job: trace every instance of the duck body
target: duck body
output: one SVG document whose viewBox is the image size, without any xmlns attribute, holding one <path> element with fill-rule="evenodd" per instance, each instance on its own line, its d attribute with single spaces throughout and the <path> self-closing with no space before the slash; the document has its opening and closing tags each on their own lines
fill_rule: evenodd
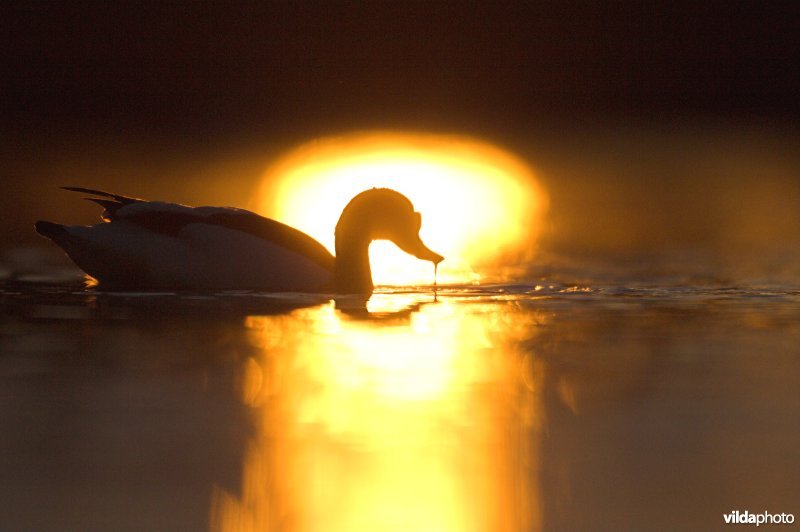
<svg viewBox="0 0 800 532">
<path fill-rule="evenodd" d="M 76 264 L 105 288 L 202 290 L 207 289 L 243 289 L 254 290 L 353 293 L 368 293 L 373 291 L 368 256 L 368 243 L 377 238 L 390 238 L 428 260 L 439 262 L 441 257 L 427 249 L 418 238 L 419 216 L 405 197 L 389 189 L 373 189 L 357 195 L 345 209 L 336 228 L 336 245 L 338 260 L 319 242 L 299 230 L 243 209 L 227 207 L 192 207 L 170 203 L 142 200 L 90 189 L 65 187 L 70 190 L 101 197 L 86 198 L 104 207 L 103 223 L 87 226 L 69 226 L 41 221 L 36 224 L 37 232 L 58 244 Z M 400 218 L 386 210 L 387 203 L 410 208 L 410 213 L 402 212 Z M 400 238 L 381 230 L 382 226 L 399 228 Z"/>
</svg>

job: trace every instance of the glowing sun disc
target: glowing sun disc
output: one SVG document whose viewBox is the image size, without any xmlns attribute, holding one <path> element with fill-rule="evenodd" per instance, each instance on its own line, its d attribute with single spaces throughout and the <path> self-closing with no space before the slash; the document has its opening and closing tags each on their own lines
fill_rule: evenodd
<svg viewBox="0 0 800 532">
<path fill-rule="evenodd" d="M 531 254 L 539 229 L 539 219 L 546 205 L 546 199 L 531 170 L 522 160 L 495 146 L 469 137 L 425 134 L 370 132 L 320 139 L 300 146 L 282 157 L 265 172 L 258 210 L 307 233 L 334 252 L 334 228 L 342 210 L 353 196 L 371 187 L 389 187 L 406 195 L 422 215 L 421 237 L 427 246 L 446 257 L 439 267 L 439 281 L 445 283 L 476 282 L 497 269 L 492 267 L 512 257 Z M 433 266 L 404 253 L 389 242 L 377 241 L 370 247 L 374 283 L 388 285 L 429 284 L 433 281 Z"/>
</svg>

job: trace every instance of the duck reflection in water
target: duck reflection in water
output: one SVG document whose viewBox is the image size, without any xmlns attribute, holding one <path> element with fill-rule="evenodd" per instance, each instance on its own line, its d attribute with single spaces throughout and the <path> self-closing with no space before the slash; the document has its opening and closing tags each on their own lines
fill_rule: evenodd
<svg viewBox="0 0 800 532">
<path fill-rule="evenodd" d="M 369 295 L 374 290 L 368 252 L 370 243 L 375 240 L 389 240 L 411 255 L 437 265 L 444 258 L 430 249 L 420 240 L 421 215 L 415 211 L 410 200 L 392 189 L 374 188 L 356 195 L 345 207 L 335 228 L 335 257 L 321 244 L 301 231 L 245 210 L 226 207 L 192 207 L 155 201 L 147 201 L 90 189 L 67 187 L 68 190 L 91 194 L 90 200 L 103 206 L 102 223 L 90 226 L 69 226 L 43 221 L 37 222 L 36 231 L 58 244 L 77 265 L 106 288 L 203 290 L 212 289 L 237 289 Z"/>
<path fill-rule="evenodd" d="M 210 516 L 212 530 L 454 530 L 535 529 L 538 518 L 535 472 L 536 438 L 519 437 L 524 431 L 535 430 L 538 387 L 518 375 L 524 368 L 512 344 L 531 331 L 516 312 L 496 313 L 477 305 L 467 312 L 451 302 L 431 304 L 417 295 L 378 294 L 369 314 L 361 304 L 346 312 L 337 308 L 342 302 L 298 310 L 286 316 L 251 316 L 245 321 L 251 343 L 261 350 L 244 362 L 240 388 L 242 403 L 251 409 L 255 430 L 243 460 L 241 489 L 232 491 L 219 485 L 214 491 Z M 516 460 L 522 454 L 533 462 L 521 469 Z"/>
</svg>

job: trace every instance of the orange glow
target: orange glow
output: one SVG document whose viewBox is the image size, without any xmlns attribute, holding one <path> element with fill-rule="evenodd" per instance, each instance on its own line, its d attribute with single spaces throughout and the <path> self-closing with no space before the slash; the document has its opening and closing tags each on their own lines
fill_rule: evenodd
<svg viewBox="0 0 800 532">
<path fill-rule="evenodd" d="M 289 531 L 344 530 L 352 532 L 382 530 L 456 532 L 535 529 L 540 526 L 537 488 L 538 439 L 519 438 L 520 431 L 538 431 L 541 422 L 540 371 L 531 371 L 533 362 L 513 347 L 536 330 L 528 315 L 509 307 L 506 313 L 476 305 L 469 313 L 451 303 L 439 303 L 387 321 L 353 321 L 330 305 L 296 312 L 290 316 L 250 317 L 247 321 L 251 342 L 263 352 L 244 363 L 240 397 L 256 414 L 256 431 L 244 460 L 241 490 L 233 493 L 217 487 L 211 510 L 212 530 L 229 531 L 282 530 Z"/>
<path fill-rule="evenodd" d="M 517 259 L 532 253 L 539 230 L 539 221 L 548 201 L 524 161 L 497 147 L 468 137 L 425 134 L 362 133 L 323 139 L 306 144 L 290 152 L 266 171 L 258 208 L 266 214 L 307 232 L 334 252 L 334 227 L 344 206 L 357 193 L 373 187 L 388 187 L 405 194 L 422 215 L 421 239 L 433 250 L 446 257 L 439 268 L 439 281 L 445 283 L 476 282 L 492 274 L 488 267 L 497 262 Z M 433 266 L 407 255 L 387 241 L 377 241 L 369 249 L 375 284 L 431 284 L 433 277 Z"/>
</svg>

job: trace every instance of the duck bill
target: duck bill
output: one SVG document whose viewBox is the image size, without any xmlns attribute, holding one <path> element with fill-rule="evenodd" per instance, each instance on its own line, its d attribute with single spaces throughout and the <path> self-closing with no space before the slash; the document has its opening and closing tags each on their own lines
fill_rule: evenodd
<svg viewBox="0 0 800 532">
<path fill-rule="evenodd" d="M 418 235 L 414 235 L 414 236 L 403 241 L 395 241 L 396 244 L 404 251 L 412 255 L 421 260 L 429 261 L 435 264 L 439 264 L 445 258 L 428 248 L 422 241 Z"/>
</svg>

